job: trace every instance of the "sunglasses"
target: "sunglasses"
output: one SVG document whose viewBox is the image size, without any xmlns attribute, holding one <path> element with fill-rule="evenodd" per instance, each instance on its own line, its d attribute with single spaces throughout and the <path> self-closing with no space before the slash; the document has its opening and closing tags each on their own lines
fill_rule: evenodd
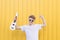
<svg viewBox="0 0 60 40">
<path fill-rule="evenodd" d="M 34 20 L 29 19 L 29 21 L 33 22 Z"/>
</svg>

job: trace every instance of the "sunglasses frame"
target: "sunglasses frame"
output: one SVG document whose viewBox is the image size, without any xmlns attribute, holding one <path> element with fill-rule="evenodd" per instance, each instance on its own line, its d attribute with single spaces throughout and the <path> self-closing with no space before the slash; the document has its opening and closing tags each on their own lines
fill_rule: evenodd
<svg viewBox="0 0 60 40">
<path fill-rule="evenodd" d="M 34 21 L 34 20 L 29 19 L 29 21 L 35 22 Z"/>
</svg>

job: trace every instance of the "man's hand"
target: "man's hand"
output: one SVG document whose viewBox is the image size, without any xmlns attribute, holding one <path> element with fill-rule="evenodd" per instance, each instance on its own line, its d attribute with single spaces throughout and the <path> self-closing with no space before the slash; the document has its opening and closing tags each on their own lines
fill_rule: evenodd
<svg viewBox="0 0 60 40">
<path fill-rule="evenodd" d="M 16 15 L 14 19 L 14 22 L 16 22 L 18 16 L 18 12 L 16 12 Z"/>
<path fill-rule="evenodd" d="M 14 20 L 17 20 L 17 16 L 15 16 Z"/>
<path fill-rule="evenodd" d="M 44 18 L 44 16 L 39 16 L 40 18 Z"/>
<path fill-rule="evenodd" d="M 14 19 L 14 22 L 16 22 L 18 16 L 18 12 L 16 12 L 16 15 Z"/>
<path fill-rule="evenodd" d="M 17 16 L 15 16 L 14 21 L 15 23 L 17 19 Z"/>
</svg>

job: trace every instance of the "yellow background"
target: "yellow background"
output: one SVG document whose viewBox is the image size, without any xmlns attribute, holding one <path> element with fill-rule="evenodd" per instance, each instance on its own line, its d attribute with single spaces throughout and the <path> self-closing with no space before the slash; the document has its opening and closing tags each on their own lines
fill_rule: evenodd
<svg viewBox="0 0 60 40">
<path fill-rule="evenodd" d="M 43 28 L 39 31 L 39 40 L 60 40 L 60 0 L 0 0 L 0 40 L 26 40 L 26 39 L 25 35 L 26 37 L 25 33 L 19 30 L 12 31 L 9 29 L 10 25 L 13 20 L 16 13 L 16 10 L 19 14 L 17 24 L 17 25 L 22 26 L 20 25 L 24 25 L 28 23 L 28 16 L 32 14 L 36 16 L 36 21 L 33 23 L 42 23 L 42 21 L 43 20 L 39 19 L 39 15 L 43 15 L 45 17 L 47 24 L 47 26 Z"/>
</svg>

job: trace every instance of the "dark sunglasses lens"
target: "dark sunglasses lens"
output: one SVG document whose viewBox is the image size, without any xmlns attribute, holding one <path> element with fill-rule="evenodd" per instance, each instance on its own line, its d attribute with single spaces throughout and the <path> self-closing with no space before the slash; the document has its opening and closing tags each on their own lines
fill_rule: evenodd
<svg viewBox="0 0 60 40">
<path fill-rule="evenodd" d="M 30 19 L 29 21 L 31 21 Z"/>
<path fill-rule="evenodd" d="M 33 22 L 33 20 L 28 20 L 31 21 Z"/>
</svg>

